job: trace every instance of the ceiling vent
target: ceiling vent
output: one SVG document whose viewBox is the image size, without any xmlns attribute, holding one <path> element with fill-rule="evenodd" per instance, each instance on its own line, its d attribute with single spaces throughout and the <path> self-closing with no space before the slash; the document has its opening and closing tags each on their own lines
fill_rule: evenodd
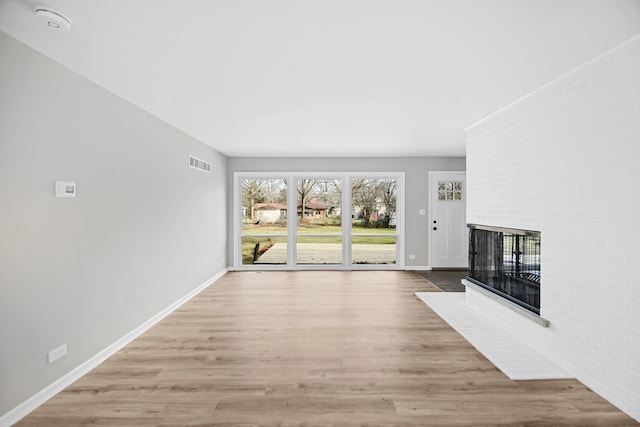
<svg viewBox="0 0 640 427">
<path fill-rule="evenodd" d="M 197 169 L 206 172 L 210 174 L 211 172 L 211 163 L 205 161 L 197 158 L 193 156 L 189 155 L 189 166 L 195 169 Z"/>
<path fill-rule="evenodd" d="M 35 9 L 35 13 L 40 22 L 48 28 L 56 31 L 65 32 L 69 32 L 71 28 L 71 21 L 66 17 L 62 14 L 56 11 L 45 6 L 36 6 Z"/>
</svg>

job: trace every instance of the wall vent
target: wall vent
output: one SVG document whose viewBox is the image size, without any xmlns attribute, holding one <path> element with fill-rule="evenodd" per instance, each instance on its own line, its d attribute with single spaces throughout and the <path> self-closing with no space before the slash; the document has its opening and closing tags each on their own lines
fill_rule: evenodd
<svg viewBox="0 0 640 427">
<path fill-rule="evenodd" d="M 205 172 L 210 174 L 211 172 L 211 163 L 205 161 L 197 158 L 193 156 L 189 155 L 189 166 L 195 169 L 197 169 Z"/>
</svg>

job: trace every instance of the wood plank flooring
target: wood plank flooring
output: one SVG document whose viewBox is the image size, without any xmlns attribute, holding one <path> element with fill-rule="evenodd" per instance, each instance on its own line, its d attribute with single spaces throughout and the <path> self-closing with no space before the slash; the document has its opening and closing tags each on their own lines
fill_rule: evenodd
<svg viewBox="0 0 640 427">
<path fill-rule="evenodd" d="M 349 272 L 310 271 L 304 272 L 231 272 L 71 386 L 23 419 L 18 426 L 327 426 L 629 426 L 638 424 L 576 380 L 511 381 L 413 294 L 417 291 L 439 291 L 434 285 L 413 272 Z"/>
</svg>

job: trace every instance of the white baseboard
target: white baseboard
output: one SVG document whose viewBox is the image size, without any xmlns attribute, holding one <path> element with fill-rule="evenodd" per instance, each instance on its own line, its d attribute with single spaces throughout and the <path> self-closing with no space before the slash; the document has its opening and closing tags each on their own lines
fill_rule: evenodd
<svg viewBox="0 0 640 427">
<path fill-rule="evenodd" d="M 404 270 L 411 270 L 424 271 L 428 271 L 432 270 L 432 267 L 430 266 L 405 266 Z"/>
<path fill-rule="evenodd" d="M 229 269 L 225 269 L 215 275 L 158 313 L 124 336 L 66 374 L 44 388 L 23 402 L 0 417 L 0 427 L 8 427 L 17 422 L 37 408 L 58 393 L 86 374 L 157 323 L 226 274 Z"/>
</svg>

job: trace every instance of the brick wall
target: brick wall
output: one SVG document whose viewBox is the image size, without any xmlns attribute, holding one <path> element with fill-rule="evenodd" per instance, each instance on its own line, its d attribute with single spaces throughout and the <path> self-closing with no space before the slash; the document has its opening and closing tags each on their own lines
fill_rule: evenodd
<svg viewBox="0 0 640 427">
<path fill-rule="evenodd" d="M 625 43 L 467 129 L 468 222 L 541 231 L 542 278 L 541 315 L 551 321 L 551 338 L 539 338 L 540 349 L 587 385 L 635 418 L 640 418 L 640 34 Z"/>
</svg>

